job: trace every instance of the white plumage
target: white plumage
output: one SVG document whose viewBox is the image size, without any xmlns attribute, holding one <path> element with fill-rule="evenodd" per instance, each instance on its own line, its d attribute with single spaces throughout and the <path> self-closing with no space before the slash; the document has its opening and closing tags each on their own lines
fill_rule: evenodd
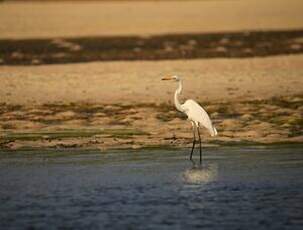
<svg viewBox="0 0 303 230">
<path fill-rule="evenodd" d="M 193 128 L 193 145 L 191 150 L 190 159 L 192 162 L 193 149 L 194 151 L 196 141 L 196 137 L 195 133 L 197 132 L 198 134 L 200 146 L 200 164 L 202 164 L 202 154 L 201 139 L 199 129 L 201 127 L 205 127 L 209 132 L 211 136 L 215 136 L 217 135 L 217 131 L 215 127 L 214 127 L 210 118 L 206 111 L 196 102 L 195 101 L 190 99 L 185 102 L 184 104 L 180 104 L 178 97 L 181 94 L 182 90 L 182 84 L 181 79 L 177 76 L 172 76 L 170 77 L 166 77 L 161 79 L 164 80 L 173 80 L 178 81 L 179 85 L 174 95 L 174 102 L 176 107 L 179 111 L 184 113 L 188 116 L 188 120 L 191 121 Z"/>
<path fill-rule="evenodd" d="M 187 115 L 189 120 L 194 122 L 198 127 L 204 126 L 209 132 L 211 136 L 215 136 L 217 135 L 217 131 L 215 127 L 213 126 L 209 116 L 205 110 L 196 102 L 193 100 L 190 99 L 185 102 L 185 103 L 181 105 L 181 107 L 186 115 Z"/>
</svg>

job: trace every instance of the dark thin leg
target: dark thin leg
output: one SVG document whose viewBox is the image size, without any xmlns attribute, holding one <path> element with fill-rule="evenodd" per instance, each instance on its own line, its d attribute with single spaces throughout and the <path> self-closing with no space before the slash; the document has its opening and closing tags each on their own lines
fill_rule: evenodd
<svg viewBox="0 0 303 230">
<path fill-rule="evenodd" d="M 200 166 L 202 163 L 202 146 L 200 134 L 199 129 L 199 127 L 197 127 L 197 130 L 199 138 L 200 150 Z"/>
<path fill-rule="evenodd" d="M 195 127 L 193 123 L 193 143 L 190 156 L 190 160 L 192 161 L 192 157 L 195 146 L 196 141 L 195 134 Z"/>
</svg>

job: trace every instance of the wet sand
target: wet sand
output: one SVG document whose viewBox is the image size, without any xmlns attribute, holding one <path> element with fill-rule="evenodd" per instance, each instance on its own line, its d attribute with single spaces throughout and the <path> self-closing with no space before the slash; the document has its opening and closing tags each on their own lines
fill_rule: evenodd
<svg viewBox="0 0 303 230">
<path fill-rule="evenodd" d="M 184 91 L 181 100 L 192 98 L 200 102 L 210 114 L 219 133 L 219 137 L 211 138 L 204 131 L 203 136 L 204 143 L 218 145 L 264 143 L 268 144 L 279 143 L 297 143 L 303 141 L 302 129 L 303 100 L 302 83 L 302 55 L 261 58 L 237 59 L 188 60 L 152 62 L 100 62 L 81 64 L 49 65 L 18 67 L 3 66 L 0 70 L 1 85 L 0 94 L 1 112 L 0 116 L 1 148 L 18 149 L 26 147 L 77 148 L 136 148 L 162 146 L 190 146 L 192 139 L 190 124 L 183 115 L 177 112 L 173 106 L 173 93 L 177 84 L 160 81 L 161 77 L 168 74 L 179 74 L 184 79 Z"/>
<path fill-rule="evenodd" d="M 131 60 L 164 60 L 214 58 L 236 58 L 265 57 L 278 55 L 295 54 L 303 54 L 303 29 L 291 30 L 264 31 L 251 31 L 208 33 L 193 33 L 167 34 L 147 37 L 133 36 L 121 36 L 85 37 L 63 38 L 39 39 L 0 39 L 0 65 L 27 65 L 60 64 L 98 61 Z"/>
<path fill-rule="evenodd" d="M 39 106 L 16 106 L 1 104 L 0 122 L 1 132 L 0 147 L 5 149 L 40 148 L 82 148 L 86 149 L 131 148 L 135 149 L 140 148 L 165 146 L 176 147 L 190 146 L 192 142 L 191 126 L 184 115 L 175 111 L 174 107 L 170 104 L 143 104 L 129 105 L 115 104 L 109 105 L 76 103 L 78 104 L 47 104 Z M 203 130 L 202 134 L 204 146 L 274 144 L 303 143 L 303 122 L 302 118 L 303 108 L 303 95 L 274 98 L 265 100 L 220 103 L 208 102 L 202 104 L 209 113 L 219 133 L 218 137 L 212 138 Z"/>
</svg>

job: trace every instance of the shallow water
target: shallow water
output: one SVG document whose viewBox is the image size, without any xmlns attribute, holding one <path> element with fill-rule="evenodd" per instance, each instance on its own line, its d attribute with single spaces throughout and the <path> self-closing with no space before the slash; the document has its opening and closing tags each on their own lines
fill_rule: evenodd
<svg viewBox="0 0 303 230">
<path fill-rule="evenodd" d="M 199 229 L 203 228 L 212 229 L 303 229 L 303 147 L 287 148 L 267 148 L 255 147 L 237 148 L 236 147 L 204 149 L 204 169 L 193 168 L 191 162 L 187 160 L 188 150 L 150 150 L 101 152 L 97 151 L 25 151 L 16 153 L 2 152 L 0 157 L 0 229 L 101 229 Z"/>
</svg>

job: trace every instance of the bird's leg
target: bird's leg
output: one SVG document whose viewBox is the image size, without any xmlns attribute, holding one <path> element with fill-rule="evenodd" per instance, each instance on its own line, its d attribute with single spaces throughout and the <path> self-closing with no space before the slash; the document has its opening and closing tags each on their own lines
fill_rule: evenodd
<svg viewBox="0 0 303 230">
<path fill-rule="evenodd" d="M 195 146 L 196 139 L 195 134 L 195 125 L 192 121 L 193 133 L 193 143 L 190 156 L 190 160 L 192 161 L 192 157 Z"/>
<path fill-rule="evenodd" d="M 200 150 L 200 165 L 202 165 L 202 147 L 201 138 L 200 134 L 199 127 L 197 127 L 197 130 L 199 138 Z"/>
</svg>

